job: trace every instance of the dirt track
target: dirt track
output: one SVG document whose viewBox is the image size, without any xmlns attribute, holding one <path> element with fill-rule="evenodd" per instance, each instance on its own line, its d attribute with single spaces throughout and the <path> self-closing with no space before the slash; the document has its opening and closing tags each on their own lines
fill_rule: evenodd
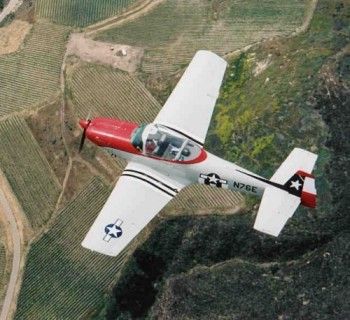
<svg viewBox="0 0 350 320">
<path fill-rule="evenodd" d="M 12 303 L 14 297 L 16 292 L 17 282 L 20 273 L 21 261 L 21 242 L 22 236 L 18 227 L 16 218 L 9 201 L 5 194 L 5 192 L 1 187 L 0 192 L 0 211 L 4 216 L 4 220 L 6 221 L 7 227 L 10 232 L 13 247 L 11 251 L 13 252 L 12 267 L 11 274 L 3 304 L 2 310 L 0 316 L 0 320 L 4 320 L 8 319 L 11 311 Z"/>
</svg>

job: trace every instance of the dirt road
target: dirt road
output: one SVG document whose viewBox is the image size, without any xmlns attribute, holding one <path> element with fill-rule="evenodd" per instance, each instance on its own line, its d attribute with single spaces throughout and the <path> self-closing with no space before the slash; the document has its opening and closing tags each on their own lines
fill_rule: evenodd
<svg viewBox="0 0 350 320">
<path fill-rule="evenodd" d="M 3 10 L 0 14 L 0 23 L 11 13 L 16 11 L 23 2 L 23 0 L 10 0 L 10 1 L 6 7 Z"/>
<path fill-rule="evenodd" d="M 3 303 L 3 307 L 0 316 L 0 320 L 7 320 L 11 309 L 13 299 L 16 289 L 17 280 L 19 275 L 20 270 L 21 254 L 21 235 L 17 226 L 17 222 L 13 213 L 10 205 L 2 189 L 0 189 L 0 210 L 4 215 L 5 221 L 7 222 L 7 226 L 10 231 L 12 240 L 13 248 L 13 252 L 12 269 L 10 279 L 8 284 L 5 298 Z"/>
</svg>

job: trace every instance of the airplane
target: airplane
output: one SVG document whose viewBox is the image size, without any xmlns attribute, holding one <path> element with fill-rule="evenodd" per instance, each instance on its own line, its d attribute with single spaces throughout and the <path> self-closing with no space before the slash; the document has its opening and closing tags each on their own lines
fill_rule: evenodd
<svg viewBox="0 0 350 320">
<path fill-rule="evenodd" d="M 242 192 L 263 197 L 254 224 L 254 229 L 273 236 L 278 236 L 284 226 L 300 204 L 312 208 L 316 208 L 316 195 L 315 180 L 312 171 L 317 159 L 317 155 L 303 149 L 295 148 L 269 180 L 234 164 L 218 157 L 205 150 L 203 146 L 214 108 L 227 65 L 226 61 L 210 51 L 200 50 L 195 55 L 163 107 L 152 123 L 142 124 L 110 118 L 97 118 L 78 121 L 83 130 L 79 151 L 81 151 L 86 138 L 98 146 L 103 148 L 113 157 L 120 157 L 129 161 L 102 209 L 82 242 L 82 247 L 110 256 L 117 256 L 142 229 L 156 216 L 158 212 L 186 186 L 198 183 L 213 187 Z"/>
</svg>

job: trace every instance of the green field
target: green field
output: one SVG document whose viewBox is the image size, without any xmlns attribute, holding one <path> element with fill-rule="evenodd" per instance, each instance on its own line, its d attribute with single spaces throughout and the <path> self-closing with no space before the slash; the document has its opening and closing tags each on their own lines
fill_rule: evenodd
<svg viewBox="0 0 350 320">
<path fill-rule="evenodd" d="M 238 0 L 229 1 L 169 0 L 146 15 L 126 24 L 101 32 L 96 39 L 110 42 L 121 43 L 144 47 L 146 51 L 142 67 L 146 73 L 173 72 L 183 65 L 188 63 L 195 52 L 200 49 L 208 49 L 222 55 L 268 37 L 289 33 L 302 24 L 306 6 L 310 0 L 271 0 L 267 1 L 253 0 L 246 1 Z"/>
<path fill-rule="evenodd" d="M 128 7 L 136 2 L 136 0 L 97 0 L 99 1 L 91 0 L 38 0 L 36 6 L 36 16 L 39 18 L 44 18 L 56 23 L 66 25 L 83 27 L 96 22 L 119 14 L 128 8 Z"/>
<path fill-rule="evenodd" d="M 2 304 L 2 299 L 5 292 L 4 293 L 4 288 L 7 283 L 6 265 L 7 261 L 6 250 L 5 246 L 1 238 L 0 239 L 0 309 Z M 2 232 L 4 231 L 1 227 L 0 230 Z"/>
<path fill-rule="evenodd" d="M 151 95 L 140 81 L 136 77 L 132 76 L 125 72 L 98 65 L 85 65 L 77 69 L 68 80 L 69 88 L 74 105 L 76 114 L 81 118 L 85 118 L 90 112 L 92 116 L 100 116 L 113 117 L 138 122 L 148 122 L 152 121 L 161 108 L 159 104 Z"/>
<path fill-rule="evenodd" d="M 0 149 L 3 150 L 0 160 L 0 168 L 3 171 L 29 220 L 33 228 L 38 228 L 44 225 L 49 219 L 54 208 L 61 189 L 57 179 L 32 134 L 26 123 L 22 118 L 16 117 L 12 117 L 0 122 Z"/>
<path fill-rule="evenodd" d="M 138 123 L 152 122 L 161 107 L 157 101 L 153 98 L 141 82 L 136 78 L 124 72 L 97 65 L 86 65 L 76 69 L 69 79 L 69 92 L 77 114 L 80 118 L 84 118 L 89 114 L 93 116 L 99 116 L 116 117 L 122 119 L 134 121 Z M 243 197 L 239 193 L 235 193 L 202 186 L 194 186 L 185 189 L 166 208 L 164 212 L 176 212 L 180 213 L 207 210 L 213 208 L 228 209 L 242 204 Z"/>
<path fill-rule="evenodd" d="M 69 29 L 64 27 L 47 23 L 40 23 L 35 24 L 30 34 L 25 41 L 23 49 L 16 53 L 0 57 L 0 86 L 1 90 L 0 99 L 0 117 L 30 107 L 43 104 L 59 93 L 59 83 L 60 71 Z"/>
<path fill-rule="evenodd" d="M 80 244 L 110 193 L 110 189 L 95 177 L 66 208 L 62 210 L 51 229 L 32 245 L 29 254 L 17 307 L 16 319 L 68 319 L 89 318 L 94 311 L 101 306 L 104 294 L 115 279 L 124 261 L 123 255 L 116 258 L 113 258 L 95 253 L 83 248 Z"/>
</svg>

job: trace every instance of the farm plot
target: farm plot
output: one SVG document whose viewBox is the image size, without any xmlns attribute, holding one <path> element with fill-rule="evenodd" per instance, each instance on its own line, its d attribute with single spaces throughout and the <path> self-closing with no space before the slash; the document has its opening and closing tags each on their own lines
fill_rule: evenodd
<svg viewBox="0 0 350 320">
<path fill-rule="evenodd" d="M 36 105 L 43 104 L 59 91 L 59 84 L 60 70 L 65 48 L 65 44 L 68 34 L 69 28 L 46 23 L 38 23 L 33 28 L 28 38 L 25 42 L 23 50 L 17 53 L 0 57 L 0 86 L 1 90 L 0 99 L 0 117 Z"/>
<path fill-rule="evenodd" d="M 3 150 L 0 160 L 0 166 L 8 180 L 23 209 L 27 216 L 30 223 L 34 229 L 41 227 L 44 223 L 48 221 L 53 210 L 61 188 L 58 181 L 26 123 L 25 120 L 18 117 L 12 117 L 0 122 L 0 149 Z"/>
<path fill-rule="evenodd" d="M 4 243 L 3 244 L 1 237 L 0 240 L 0 308 L 1 310 L 3 296 L 5 292 L 4 291 L 7 281 L 6 266 L 7 262 L 6 249 Z M 0 227 L 0 231 L 3 232 L 3 231 Z"/>
<path fill-rule="evenodd" d="M 306 7 L 309 2 L 308 0 L 270 0 L 266 1 L 254 0 L 247 1 L 239 0 L 226 1 L 168 0 L 147 15 L 126 24 L 100 33 L 96 38 L 103 41 L 128 44 L 146 48 L 142 69 L 147 73 L 166 72 L 174 72 L 181 66 L 188 63 L 195 52 L 200 49 L 208 49 L 222 55 L 268 37 L 290 33 L 302 24 Z"/>
<path fill-rule="evenodd" d="M 127 9 L 131 5 L 137 1 L 135 0 L 61 0 L 38 0 L 36 6 L 36 16 L 39 18 L 44 18 L 56 23 L 66 25 L 83 27 L 96 22 L 118 14 Z"/>
<path fill-rule="evenodd" d="M 71 319 L 86 318 L 93 313 L 95 309 L 101 306 L 104 294 L 115 279 L 125 260 L 125 255 L 121 255 L 115 258 L 108 257 L 100 254 L 94 253 L 82 247 L 81 243 L 84 237 L 110 193 L 110 188 L 103 184 L 99 178 L 93 178 L 90 182 L 81 192 L 67 207 L 63 209 L 54 225 L 42 238 L 32 245 L 29 255 L 17 308 L 16 319 Z"/>
<path fill-rule="evenodd" d="M 81 118 L 85 118 L 89 113 L 93 116 L 101 116 L 114 117 L 134 121 L 138 123 L 145 123 L 152 122 L 161 107 L 144 87 L 140 81 L 126 73 L 101 66 L 90 65 L 86 65 L 75 70 L 69 77 L 69 89 L 76 113 Z M 206 211 L 211 208 L 227 209 L 241 205 L 243 198 L 240 194 L 229 191 L 219 190 L 203 186 L 192 186 L 182 191 L 180 195 L 167 206 L 164 212 L 175 212 L 182 213 Z"/>
<path fill-rule="evenodd" d="M 80 118 L 85 118 L 89 113 L 94 116 L 116 117 L 122 119 L 138 122 L 151 122 L 159 111 L 161 107 L 144 86 L 136 77 L 131 76 L 127 73 L 102 66 L 89 64 L 81 67 L 74 71 L 69 80 L 69 87 L 74 105 L 75 111 Z"/>
</svg>

